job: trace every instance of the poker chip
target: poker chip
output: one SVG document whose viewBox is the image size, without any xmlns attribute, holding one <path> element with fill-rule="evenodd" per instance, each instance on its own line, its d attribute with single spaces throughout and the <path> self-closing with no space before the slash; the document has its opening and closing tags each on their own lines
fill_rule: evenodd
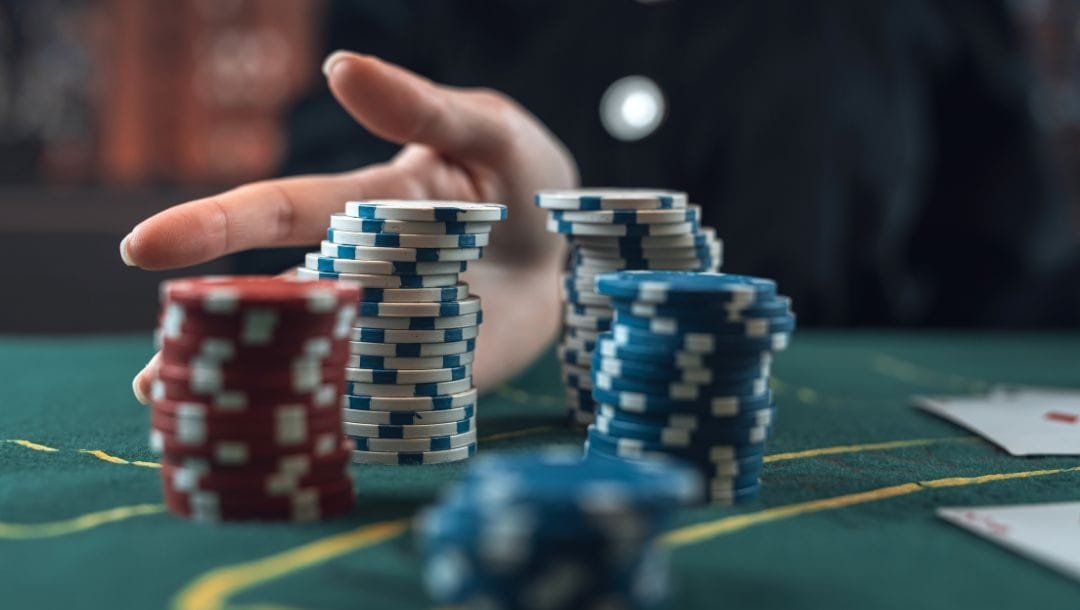
<svg viewBox="0 0 1080 610">
<path fill-rule="evenodd" d="M 554 233 L 579 236 L 601 236 L 624 237 L 662 236 L 679 235 L 699 230 L 699 222 L 640 224 L 595 224 L 580 222 L 571 222 L 549 219 L 546 224 L 547 230 Z"/>
<path fill-rule="evenodd" d="M 471 417 L 459 421 L 442 423 L 421 424 L 413 423 L 402 425 L 390 425 L 382 424 L 378 425 L 346 422 L 344 425 L 345 433 L 350 436 L 360 436 L 372 438 L 391 439 L 428 438 L 458 435 L 474 431 L 475 420 Z"/>
<path fill-rule="evenodd" d="M 388 358 L 422 358 L 462 354 L 474 351 L 476 344 L 476 339 L 467 339 L 467 340 L 438 343 L 369 343 L 358 341 L 349 341 L 349 348 L 354 357 L 373 356 Z"/>
<path fill-rule="evenodd" d="M 385 383 L 346 382 L 345 389 L 347 395 L 360 396 L 372 396 L 406 398 L 413 397 L 430 397 L 461 393 L 471 388 L 471 371 L 461 371 L 464 378 L 455 380 L 442 382 L 407 384 Z"/>
<path fill-rule="evenodd" d="M 614 599 L 619 607 L 638 608 L 662 607 L 667 596 L 667 564 L 657 537 L 669 525 L 679 507 L 698 500 L 702 484 L 694 472 L 673 463 L 642 463 L 598 457 L 583 461 L 574 453 L 550 451 L 507 455 L 478 460 L 438 502 L 421 513 L 415 524 L 423 563 L 423 581 L 436 606 L 465 607 L 482 598 L 486 607 L 525 608 L 610 608 Z"/>
<path fill-rule="evenodd" d="M 473 234 L 490 233 L 494 225 L 492 222 L 459 222 L 455 221 L 439 222 L 366 219 L 340 214 L 333 214 L 330 218 L 330 228 L 368 233 L 411 234 L 447 235 L 462 234 Z"/>
<path fill-rule="evenodd" d="M 488 245 L 489 233 L 465 233 L 444 235 L 419 233 L 415 234 L 401 233 L 359 232 L 330 228 L 327 232 L 327 241 L 337 244 L 399 248 L 480 248 Z"/>
<path fill-rule="evenodd" d="M 347 367 L 362 369 L 433 369 L 458 367 L 472 363 L 475 355 L 471 352 L 441 356 L 423 357 L 389 357 L 365 355 L 351 355 L 347 361 Z"/>
<path fill-rule="evenodd" d="M 370 219 L 436 222 L 497 222 L 507 219 L 507 209 L 505 205 L 490 203 L 461 202 L 457 201 L 380 200 L 376 201 L 351 201 L 346 203 L 346 215 L 359 218 Z"/>
<path fill-rule="evenodd" d="M 438 288 L 422 288 L 404 289 L 382 288 L 365 288 L 361 297 L 361 302 L 388 303 L 439 303 L 460 301 L 468 296 L 469 285 L 459 283 L 453 286 Z"/>
<path fill-rule="evenodd" d="M 479 333 L 479 326 L 470 326 L 470 327 L 427 330 L 405 330 L 363 327 L 355 327 L 350 334 L 350 339 L 355 342 L 406 344 L 419 344 L 454 343 L 476 339 Z"/>
<path fill-rule="evenodd" d="M 322 256 L 355 260 L 383 261 L 394 262 L 454 262 L 478 260 L 483 254 L 483 248 L 428 248 L 382 247 L 338 244 L 324 240 L 321 244 L 321 252 Z"/>
<path fill-rule="evenodd" d="M 687 197 L 685 193 L 667 190 L 645 189 L 628 189 L 587 188 L 567 190 L 546 190 L 538 192 L 535 196 L 535 204 L 540 208 L 552 210 L 572 210 L 589 211 L 612 210 L 662 209 L 683 208 L 687 206 Z"/>
<path fill-rule="evenodd" d="M 619 209 L 588 211 L 564 210 L 553 210 L 550 214 L 550 218 L 559 222 L 566 222 L 592 224 L 645 224 L 691 222 L 696 222 L 700 221 L 701 206 L 690 205 L 683 208 L 634 210 L 635 209 Z"/>
<path fill-rule="evenodd" d="M 323 256 L 319 253 L 306 253 L 305 258 L 305 267 L 310 270 L 330 272 L 375 275 L 441 275 L 465 272 L 467 266 L 467 261 L 451 262 L 404 262 L 357 260 L 343 259 Z"/>
<path fill-rule="evenodd" d="M 440 464 L 461 461 L 469 458 L 475 455 L 477 451 L 477 443 L 472 443 L 464 446 L 443 450 L 421 451 L 378 451 L 356 450 L 352 451 L 352 462 L 360 464 L 407 465 L 417 465 Z"/>
<path fill-rule="evenodd" d="M 358 284 L 362 286 L 376 288 L 438 288 L 457 285 L 458 276 L 456 273 L 437 275 L 375 275 L 343 273 L 328 271 L 317 271 L 305 268 L 298 268 L 296 271 L 299 278 L 310 279 L 339 280 Z"/>
<path fill-rule="evenodd" d="M 475 407 L 477 403 L 477 392 L 475 388 L 471 388 L 458 393 L 415 397 L 398 397 L 363 395 L 358 396 L 344 395 L 341 400 L 341 405 L 344 409 L 357 410 L 396 411 L 439 411 L 467 407 Z"/>
<path fill-rule="evenodd" d="M 472 313 L 460 315 L 430 317 L 426 316 L 413 317 L 367 316 L 356 316 L 354 323 L 356 327 L 401 330 L 437 330 L 479 326 L 483 320 L 482 310 Z"/>
<path fill-rule="evenodd" d="M 385 411 L 346 409 L 341 410 L 346 424 L 350 423 L 376 425 L 388 425 L 403 426 L 436 424 L 457 422 L 474 417 L 476 411 L 475 406 L 471 405 L 465 407 L 432 411 Z"/>
<path fill-rule="evenodd" d="M 463 379 L 471 375 L 471 366 L 466 365 L 447 368 L 419 369 L 374 369 L 345 367 L 345 377 L 347 381 L 374 384 L 422 384 L 454 381 Z"/>
<path fill-rule="evenodd" d="M 586 453 L 609 459 L 645 460 L 663 456 L 684 461 L 699 470 L 704 499 L 722 505 L 751 501 L 761 493 L 764 448 L 775 423 L 777 413 L 769 383 L 773 352 L 785 349 L 796 324 L 789 298 L 777 295 L 774 281 L 755 277 L 705 272 L 628 270 L 595 276 L 596 292 L 610 298 L 613 321 L 610 331 L 597 336 L 589 366 L 593 399 L 598 402 L 587 434 Z M 578 352 L 563 350 L 565 356 L 580 360 Z"/>
<path fill-rule="evenodd" d="M 477 313 L 481 311 L 481 301 L 479 297 L 471 295 L 463 300 L 443 303 L 360 303 L 356 315 L 371 317 L 439 317 L 464 315 Z"/>
</svg>

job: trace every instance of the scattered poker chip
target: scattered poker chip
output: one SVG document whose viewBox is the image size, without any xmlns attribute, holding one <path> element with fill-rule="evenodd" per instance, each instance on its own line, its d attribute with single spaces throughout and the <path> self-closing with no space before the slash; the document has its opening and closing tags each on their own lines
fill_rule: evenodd
<svg viewBox="0 0 1080 610">
<path fill-rule="evenodd" d="M 507 219 L 507 207 L 501 204 L 452 201 L 417 201 L 395 200 L 376 200 L 374 201 L 351 201 L 346 203 L 346 214 L 353 217 L 371 219 L 440 222 L 497 222 Z"/>
<path fill-rule="evenodd" d="M 451 328 L 431 330 L 403 330 L 376 328 L 355 328 L 351 331 L 350 340 L 358 342 L 404 344 L 431 343 L 459 342 L 475 339 L 479 334 L 479 326 L 460 328 Z"/>
<path fill-rule="evenodd" d="M 471 365 L 466 365 L 447 368 L 429 369 L 370 369 L 345 367 L 345 379 L 349 382 L 356 382 L 368 384 L 420 384 L 446 382 L 464 379 L 471 376 Z"/>
<path fill-rule="evenodd" d="M 354 357 L 369 356 L 388 358 L 420 358 L 437 357 L 462 354 L 474 351 L 476 346 L 476 338 L 466 340 L 437 343 L 369 343 L 358 341 L 349 341 L 349 348 Z"/>
<path fill-rule="evenodd" d="M 701 207 L 696 205 L 690 205 L 684 208 L 652 209 L 637 210 L 625 209 L 586 211 L 568 210 L 555 210 L 550 213 L 550 218 L 559 222 L 564 222 L 594 224 L 645 224 L 691 222 L 700 222 Z"/>
<path fill-rule="evenodd" d="M 591 224 L 579 222 L 565 222 L 549 219 L 546 224 L 547 230 L 551 232 L 577 236 L 602 236 L 623 237 L 680 235 L 695 231 L 700 227 L 697 222 L 645 224 L 638 225 L 630 224 Z"/>
<path fill-rule="evenodd" d="M 357 316 L 354 322 L 355 327 L 361 327 L 371 329 L 404 330 L 441 330 L 454 328 L 473 327 L 479 326 L 483 320 L 483 314 L 481 310 L 474 313 L 460 315 L 428 317 L 427 316 L 413 317 Z"/>
<path fill-rule="evenodd" d="M 483 248 L 413 248 L 375 247 L 338 244 L 324 240 L 321 244 L 321 252 L 323 256 L 346 259 L 361 260 L 415 262 L 450 262 L 471 261 L 480 259 L 483 254 Z"/>
<path fill-rule="evenodd" d="M 459 367 L 474 363 L 474 353 L 466 351 L 466 353 L 427 357 L 388 357 L 364 355 L 356 355 L 349 357 L 346 366 L 351 368 L 364 369 L 437 369 Z"/>
<path fill-rule="evenodd" d="M 348 410 L 366 410 L 403 412 L 426 411 L 439 411 L 476 406 L 478 394 L 475 388 L 469 388 L 460 392 L 430 396 L 405 397 L 375 396 L 370 395 L 362 396 L 344 395 L 341 400 L 341 406 Z"/>
<path fill-rule="evenodd" d="M 399 426 L 436 424 L 457 422 L 474 417 L 476 412 L 475 405 L 469 405 L 464 407 L 440 410 L 408 411 L 383 411 L 348 409 L 341 410 L 346 424 L 351 423 L 377 425 L 394 425 Z"/>
<path fill-rule="evenodd" d="M 352 382 L 346 382 L 345 389 L 347 395 L 364 396 L 395 397 L 401 398 L 414 397 L 431 397 L 459 393 L 468 390 L 472 384 L 471 375 L 466 378 L 452 381 L 432 383 L 402 384 L 387 384 Z"/>
<path fill-rule="evenodd" d="M 336 258 L 323 256 L 318 253 L 306 253 L 305 258 L 305 267 L 311 270 L 342 273 L 378 275 L 443 275 L 465 272 L 468 263 L 464 261 L 454 262 L 403 262 L 356 260 Z"/>
<path fill-rule="evenodd" d="M 450 463 L 467 459 L 475 455 L 477 451 L 477 444 L 473 443 L 464 446 L 443 450 L 421 451 L 376 451 L 356 450 L 352 451 L 352 462 L 360 464 L 407 465 L 420 465 Z"/>
<path fill-rule="evenodd" d="M 358 436 L 383 439 L 427 439 L 438 437 L 458 435 L 474 431 L 475 421 L 472 417 L 458 421 L 445 423 L 392 425 L 377 425 L 345 422 L 344 426 L 345 434 L 354 437 Z"/>
<path fill-rule="evenodd" d="M 651 189 L 622 189 L 589 188 L 569 190 L 547 190 L 538 192 L 535 196 L 535 204 L 541 208 L 553 210 L 580 210 L 589 211 L 612 210 L 655 209 L 685 208 L 687 204 L 687 197 L 685 193 L 676 191 Z"/>
<path fill-rule="evenodd" d="M 441 288 L 404 289 L 380 288 L 365 288 L 360 302 L 392 303 L 418 303 L 451 302 L 461 301 L 469 295 L 469 286 L 463 283 L 456 284 L 458 285 Z"/>
<path fill-rule="evenodd" d="M 315 314 L 335 313 L 341 304 L 355 301 L 359 296 L 359 291 L 354 287 L 328 282 L 315 283 L 278 277 L 262 276 L 206 276 L 204 277 L 169 280 L 162 283 L 161 294 L 163 303 L 175 303 L 211 314 L 230 314 L 249 307 L 268 307 L 279 310 L 300 310 Z"/>
<path fill-rule="evenodd" d="M 333 243 L 346 245 L 380 247 L 401 248 L 481 248 L 487 246 L 489 241 L 489 233 L 473 234 L 453 234 L 445 235 L 421 234 L 371 233 L 357 232 L 330 228 L 327 232 L 327 240 Z"/>
<path fill-rule="evenodd" d="M 367 233 L 400 234 L 419 234 L 442 235 L 473 234 L 490 233 L 494 225 L 492 222 L 459 222 L 455 221 L 441 222 L 364 219 L 342 214 L 333 214 L 330 218 L 330 228 Z"/>
<path fill-rule="evenodd" d="M 442 303 L 360 303 L 356 315 L 368 317 L 438 317 L 455 316 L 480 313 L 481 309 L 481 299 L 473 294 L 462 300 Z"/>
<path fill-rule="evenodd" d="M 328 271 L 318 271 L 300 267 L 296 271 L 298 277 L 305 279 L 332 280 L 339 280 L 346 283 L 357 283 L 366 288 L 437 288 L 453 286 L 459 282 L 457 273 L 440 275 L 375 275 L 343 273 Z"/>
</svg>

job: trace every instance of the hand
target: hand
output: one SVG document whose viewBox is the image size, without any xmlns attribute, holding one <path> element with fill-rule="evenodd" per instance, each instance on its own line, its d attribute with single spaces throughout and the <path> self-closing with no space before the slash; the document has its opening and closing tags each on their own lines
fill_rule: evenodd
<svg viewBox="0 0 1080 610">
<path fill-rule="evenodd" d="M 330 214 L 342 212 L 347 200 L 382 198 L 471 200 L 509 204 L 508 220 L 496 226 L 483 260 L 471 263 L 463 278 L 484 300 L 485 318 L 474 366 L 477 387 L 485 388 L 521 370 L 543 349 L 558 328 L 560 313 L 556 277 L 564 256 L 562 240 L 544 231 L 544 212 L 531 205 L 535 190 L 576 186 L 576 164 L 562 144 L 534 117 L 505 95 L 488 90 L 441 87 L 411 72 L 369 56 L 337 51 L 322 66 L 332 92 L 345 109 L 372 133 L 404 147 L 391 161 L 336 175 L 304 176 L 255 182 L 221 194 L 174 206 L 138 224 L 119 246 L 125 264 L 152 270 L 190 266 L 245 249 L 318 243 L 324 237 Z M 133 389 L 140 402 L 146 403 L 157 356 L 134 378 Z"/>
</svg>

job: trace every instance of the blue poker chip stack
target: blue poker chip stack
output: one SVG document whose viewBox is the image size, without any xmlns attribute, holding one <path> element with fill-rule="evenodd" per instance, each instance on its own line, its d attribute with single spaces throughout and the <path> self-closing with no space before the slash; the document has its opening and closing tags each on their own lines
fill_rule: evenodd
<svg viewBox="0 0 1080 610">
<path fill-rule="evenodd" d="M 591 362 L 598 335 L 610 329 L 614 315 L 609 298 L 594 291 L 594 280 L 600 274 L 632 269 L 711 271 L 719 269 L 722 257 L 722 245 L 712 229 L 701 227 L 701 206 L 688 204 L 685 192 L 648 189 L 579 189 L 542 191 L 535 196 L 536 205 L 549 211 L 548 230 L 566 235 L 571 247 L 569 266 L 560 283 L 565 303 L 563 333 L 558 349 L 570 418 L 576 425 L 585 426 L 593 421 L 596 409 L 591 394 Z"/>
<path fill-rule="evenodd" d="M 440 504 L 421 513 L 416 527 L 424 561 L 423 580 L 436 605 L 476 608 L 539 609 L 564 608 L 616 608 L 643 609 L 660 607 L 667 595 L 668 565 L 664 548 L 654 540 L 680 506 L 699 501 L 701 484 L 693 470 L 673 464 L 603 460 L 581 460 L 577 453 L 550 452 L 489 456 L 478 460 Z"/>
<path fill-rule="evenodd" d="M 362 291 L 350 334 L 350 353 L 345 372 L 346 380 L 342 402 L 345 433 L 353 442 L 352 460 L 357 463 L 388 464 L 431 464 L 463 460 L 477 453 L 476 417 L 477 393 L 471 381 L 475 345 L 483 317 L 480 301 L 459 278 L 469 261 L 480 259 L 494 223 L 506 219 L 506 207 L 498 204 L 445 201 L 376 200 L 347 202 L 345 213 L 332 215 L 328 232 L 319 252 L 309 253 L 298 273 L 301 278 L 330 279 L 360 284 Z"/>
<path fill-rule="evenodd" d="M 596 283 L 597 292 L 610 298 L 615 313 L 611 331 L 600 334 L 591 361 L 593 396 L 598 405 L 594 423 L 588 428 L 586 454 L 607 459 L 644 459 L 661 456 L 680 459 L 695 465 L 705 482 L 704 495 L 711 503 L 728 504 L 754 499 L 760 493 L 765 444 L 777 415 L 768 382 L 774 352 L 785 349 L 796 324 L 789 297 L 779 296 L 772 280 L 731 274 L 661 271 L 625 271 L 598 276 Z"/>
</svg>

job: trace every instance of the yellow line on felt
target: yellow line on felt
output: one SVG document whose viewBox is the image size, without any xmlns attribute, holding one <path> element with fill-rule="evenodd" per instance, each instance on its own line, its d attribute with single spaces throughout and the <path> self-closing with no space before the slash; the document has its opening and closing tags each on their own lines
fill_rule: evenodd
<svg viewBox="0 0 1080 610">
<path fill-rule="evenodd" d="M 65 520 L 31 524 L 16 524 L 0 522 L 0 538 L 13 539 L 27 539 L 55 537 L 83 531 L 95 528 L 99 526 L 136 517 L 158 514 L 165 511 L 165 507 L 160 504 L 142 504 L 130 506 L 118 507 Z"/>
<path fill-rule="evenodd" d="M 553 430 L 554 428 L 550 426 L 538 426 L 535 427 L 496 433 L 480 438 L 480 442 L 487 442 L 505 440 Z"/>
<path fill-rule="evenodd" d="M 48 452 L 57 452 L 59 449 L 43 445 L 22 439 L 8 439 L 6 442 L 37 451 Z"/>
<path fill-rule="evenodd" d="M 966 442 L 980 440 L 977 436 L 966 436 L 915 439 L 891 441 L 817 448 L 799 451 L 772 454 L 765 456 L 764 461 L 768 463 L 817 457 L 821 456 L 905 448 L 951 442 Z"/>
<path fill-rule="evenodd" d="M 851 494 L 781 506 L 682 527 L 668 532 L 660 539 L 666 544 L 677 547 L 692 544 L 766 523 L 808 514 L 830 510 L 912 494 L 928 489 L 968 486 L 1001 481 L 1080 472 L 1080 465 L 1076 467 L 990 474 L 973 477 L 954 477 L 905 483 Z"/>
<path fill-rule="evenodd" d="M 260 559 L 215 569 L 203 575 L 180 591 L 173 599 L 172 607 L 177 610 L 220 610 L 224 608 L 229 597 L 241 591 L 292 572 L 321 563 L 342 555 L 375 545 L 399 535 L 407 529 L 410 520 L 401 519 L 368 525 L 318 540 Z"/>
</svg>

